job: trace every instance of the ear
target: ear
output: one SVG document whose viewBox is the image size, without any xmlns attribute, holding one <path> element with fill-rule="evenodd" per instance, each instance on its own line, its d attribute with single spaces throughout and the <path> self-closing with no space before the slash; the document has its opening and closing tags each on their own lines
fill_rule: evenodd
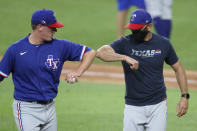
<svg viewBox="0 0 197 131">
<path fill-rule="evenodd" d="M 36 28 L 39 32 L 40 31 L 42 30 L 42 25 L 40 24 L 38 24 Z"/>
<path fill-rule="evenodd" d="M 152 27 L 152 23 L 151 23 L 147 26 L 147 30 L 150 31 L 151 31 Z"/>
</svg>

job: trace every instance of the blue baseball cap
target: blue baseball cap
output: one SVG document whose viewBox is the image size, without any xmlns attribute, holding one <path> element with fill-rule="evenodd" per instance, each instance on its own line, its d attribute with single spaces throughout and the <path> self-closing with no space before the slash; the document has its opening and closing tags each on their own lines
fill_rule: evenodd
<svg viewBox="0 0 197 131">
<path fill-rule="evenodd" d="M 47 27 L 59 28 L 64 26 L 65 25 L 59 22 L 57 22 L 55 15 L 53 11 L 49 9 L 38 9 L 40 10 L 36 10 L 33 14 L 31 20 L 31 24 L 37 25 L 39 24 L 49 26 Z"/>
<path fill-rule="evenodd" d="M 133 11 L 130 18 L 130 22 L 129 24 L 125 26 L 125 28 L 135 30 L 139 29 L 143 27 L 147 24 L 151 23 L 152 21 L 151 15 L 145 10 L 143 9 L 138 9 L 134 11 Z"/>
</svg>

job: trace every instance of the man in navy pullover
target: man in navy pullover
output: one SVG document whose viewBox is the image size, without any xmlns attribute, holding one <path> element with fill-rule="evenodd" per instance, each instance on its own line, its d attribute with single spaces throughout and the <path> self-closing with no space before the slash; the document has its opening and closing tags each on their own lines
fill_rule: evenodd
<svg viewBox="0 0 197 131">
<path fill-rule="evenodd" d="M 152 27 L 152 19 L 149 13 L 142 9 L 138 9 L 133 12 L 130 19 L 130 23 L 125 27 L 131 30 L 132 34 L 121 38 L 113 42 L 112 44 L 103 46 L 97 50 L 97 57 L 104 61 L 121 61 L 124 71 L 125 80 L 126 88 L 125 99 L 124 120 L 123 131 L 166 131 L 167 116 L 166 93 L 166 87 L 164 83 L 163 70 L 164 61 L 171 66 L 175 72 L 176 76 L 181 92 L 181 98 L 178 104 L 177 109 L 177 116 L 180 117 L 187 113 L 188 105 L 188 101 L 189 97 L 187 85 L 187 81 L 184 69 L 181 64 L 176 54 L 170 41 L 166 38 L 150 32 Z"/>
</svg>

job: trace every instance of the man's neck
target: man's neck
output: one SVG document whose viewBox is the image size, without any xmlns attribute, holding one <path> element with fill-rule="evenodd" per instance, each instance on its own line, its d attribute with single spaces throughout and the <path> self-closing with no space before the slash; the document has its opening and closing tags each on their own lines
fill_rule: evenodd
<svg viewBox="0 0 197 131">
<path fill-rule="evenodd" d="M 149 41 L 152 37 L 152 32 L 148 32 L 147 36 L 145 37 L 144 41 Z"/>
<path fill-rule="evenodd" d="M 43 43 L 43 42 L 40 38 L 38 34 L 36 32 L 32 32 L 29 36 L 29 38 L 28 38 L 30 43 L 34 45 L 39 45 Z"/>
</svg>

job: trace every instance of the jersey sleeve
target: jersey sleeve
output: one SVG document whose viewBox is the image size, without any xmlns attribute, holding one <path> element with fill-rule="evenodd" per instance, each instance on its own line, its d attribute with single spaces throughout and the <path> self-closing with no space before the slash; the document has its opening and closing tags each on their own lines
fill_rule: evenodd
<svg viewBox="0 0 197 131">
<path fill-rule="evenodd" d="M 169 41 L 169 48 L 168 46 L 167 56 L 165 60 L 166 63 L 170 65 L 171 65 L 175 64 L 178 60 L 178 58 L 174 49 L 171 43 Z"/>
<path fill-rule="evenodd" d="M 121 54 L 122 54 L 123 46 L 120 38 L 119 40 L 117 40 L 110 44 L 108 45 L 111 46 L 113 48 L 116 53 Z"/>
<path fill-rule="evenodd" d="M 10 46 L 4 55 L 0 63 L 0 76 L 1 76 L 0 80 L 3 80 L 3 78 L 7 78 L 9 75 L 11 71 L 12 73 L 14 62 L 13 63 L 14 58 L 13 60 L 12 49 L 12 45 L 11 48 Z"/>
<path fill-rule="evenodd" d="M 64 47 L 65 57 L 65 62 L 66 60 L 73 61 L 81 61 L 83 57 L 83 55 L 87 52 L 91 50 L 91 48 L 87 47 L 87 46 L 75 43 L 68 41 L 67 42 Z"/>
</svg>

